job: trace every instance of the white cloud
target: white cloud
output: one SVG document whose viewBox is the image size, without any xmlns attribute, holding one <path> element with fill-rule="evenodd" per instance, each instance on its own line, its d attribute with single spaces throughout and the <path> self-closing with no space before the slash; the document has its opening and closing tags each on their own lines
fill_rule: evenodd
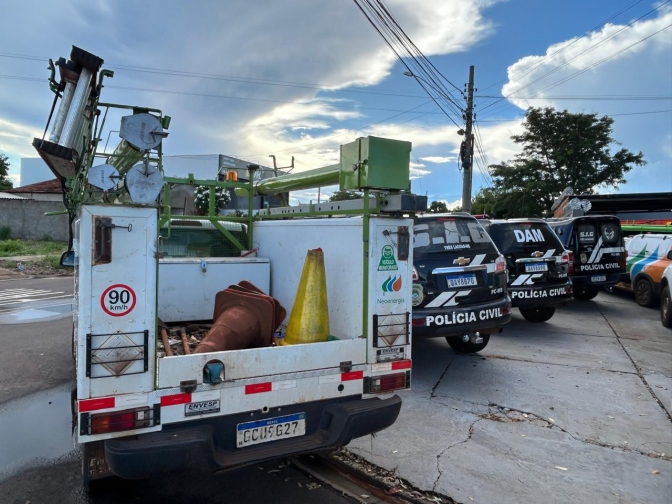
<svg viewBox="0 0 672 504">
<path fill-rule="evenodd" d="M 6 120 L 0 117 L 0 153 L 7 155 L 10 166 L 9 172 L 9 176 L 13 181 L 16 187 L 20 181 L 20 157 L 36 157 L 36 152 L 31 145 L 33 138 L 37 137 L 41 138 L 43 131 L 21 123 Z"/>
<path fill-rule="evenodd" d="M 429 157 L 425 157 L 419 158 L 419 162 L 420 161 L 439 164 L 451 162 L 455 161 L 458 157 L 440 156 L 427 156 Z"/>
<path fill-rule="evenodd" d="M 547 106 L 576 113 L 595 113 L 614 116 L 613 137 L 626 148 L 636 153 L 642 150 L 649 165 L 635 168 L 626 174 L 627 184 L 621 187 L 621 192 L 659 191 L 672 186 L 672 122 L 670 113 L 629 115 L 635 113 L 670 109 L 670 101 L 647 101 L 559 99 L 565 97 L 587 97 L 625 95 L 669 95 L 672 88 L 672 74 L 669 63 L 672 53 L 672 30 L 668 29 L 632 47 L 627 47 L 672 24 L 672 10 L 663 8 L 657 18 L 636 22 L 630 27 L 617 34 L 625 26 L 608 24 L 601 30 L 586 36 L 561 42 L 550 46 L 542 56 L 526 56 L 508 67 L 509 81 L 501 88 L 504 95 L 514 93 L 517 97 L 508 98 L 511 103 L 520 108 Z M 519 147 L 506 138 L 512 132 L 521 132 L 517 123 L 507 123 L 503 126 L 485 127 L 481 124 L 484 144 L 492 162 L 511 159 Z M 499 105 L 478 115 L 483 119 L 506 110 Z M 553 85 L 581 70 L 585 72 L 555 87 Z M 526 100 L 520 96 L 532 97 L 538 94 L 542 100 Z M 567 48 L 555 56 L 548 57 L 563 47 Z M 602 60 L 606 60 L 593 68 L 587 68 Z"/>
<path fill-rule="evenodd" d="M 409 170 L 410 172 L 410 179 L 412 180 L 421 178 L 431 173 L 431 170 L 427 170 L 425 165 L 421 163 L 414 162 L 410 162 Z"/>
<path fill-rule="evenodd" d="M 446 200 L 437 200 L 444 203 L 445 203 L 449 211 L 455 210 L 462 207 L 462 200 L 460 197 L 459 199 L 452 201 L 453 202 Z"/>
</svg>

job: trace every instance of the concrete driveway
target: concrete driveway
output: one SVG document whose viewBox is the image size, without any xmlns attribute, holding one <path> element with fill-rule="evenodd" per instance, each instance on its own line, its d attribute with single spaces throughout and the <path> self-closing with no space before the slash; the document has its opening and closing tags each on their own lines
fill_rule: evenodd
<svg viewBox="0 0 672 504">
<path fill-rule="evenodd" d="M 627 293 L 602 293 L 592 302 L 571 302 L 546 323 L 533 325 L 517 314 L 501 335 L 491 338 L 489 346 L 479 355 L 454 355 L 443 339 L 414 340 L 413 354 L 413 389 L 404 395 L 404 404 L 398 423 L 374 437 L 356 440 L 347 448 L 378 466 L 393 470 L 420 490 L 431 490 L 464 503 L 663 503 L 672 502 L 672 331 L 661 326 L 658 310 L 639 307 Z"/>
</svg>

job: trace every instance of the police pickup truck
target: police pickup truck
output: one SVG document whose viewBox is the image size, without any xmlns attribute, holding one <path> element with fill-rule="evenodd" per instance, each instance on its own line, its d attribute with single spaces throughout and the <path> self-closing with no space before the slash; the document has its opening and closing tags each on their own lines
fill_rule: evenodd
<svg viewBox="0 0 672 504">
<path fill-rule="evenodd" d="M 522 316 L 530 322 L 545 322 L 554 315 L 556 305 L 566 301 L 572 297 L 572 283 L 568 276 L 570 260 L 570 255 L 548 224 L 540 219 L 513 219 L 509 220 L 479 220 L 506 259 L 509 276 L 508 291 L 514 307 L 518 307 Z"/>
<path fill-rule="evenodd" d="M 620 222 L 617 217 L 605 215 L 592 215 L 555 219 L 551 219 L 547 221 L 566 249 L 570 250 L 570 261 L 573 265 L 570 269 L 570 274 L 573 284 L 573 297 L 578 300 L 590 300 L 597 296 L 600 288 L 612 286 L 624 278 L 626 271 L 626 256 Z"/>
<path fill-rule="evenodd" d="M 413 255 L 414 259 L 412 300 L 413 308 L 412 320 L 414 336 L 444 337 L 453 350 L 465 353 L 473 353 L 482 350 L 488 343 L 491 334 L 500 332 L 502 327 L 511 320 L 511 300 L 507 293 L 506 261 L 483 228 L 475 218 L 465 213 L 446 213 L 419 217 L 414 228 Z"/>
</svg>

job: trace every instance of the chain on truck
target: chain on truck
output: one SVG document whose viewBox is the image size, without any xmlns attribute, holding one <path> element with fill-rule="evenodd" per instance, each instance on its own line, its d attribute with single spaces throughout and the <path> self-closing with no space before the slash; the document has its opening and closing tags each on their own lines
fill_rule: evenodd
<svg viewBox="0 0 672 504">
<path fill-rule="evenodd" d="M 369 137 L 341 146 L 338 164 L 259 181 L 254 175 L 258 167 L 250 164 L 248 180 L 196 180 L 191 174 L 182 178 L 164 176 L 161 149 L 171 118 L 156 109 L 100 102 L 104 79 L 114 76 L 98 57 L 74 46 L 69 58 L 51 62 L 50 86 L 55 96 L 43 138 L 34 139 L 33 146 L 62 183 L 64 203 L 71 223 L 71 240 L 61 263 L 75 266 L 75 300 L 73 314 L 73 353 L 76 361 L 77 387 L 73 395 L 73 417 L 77 441 L 82 446 L 84 483 L 109 476 L 139 478 L 196 465 L 212 470 L 229 469 L 274 458 L 344 446 L 352 439 L 382 430 L 396 422 L 402 399 L 391 391 L 410 388 L 413 212 L 426 209 L 426 198 L 411 195 L 409 178 L 410 142 Z M 273 320 L 261 317 L 252 324 L 265 343 L 244 344 L 240 348 L 169 355 L 159 327 L 159 318 L 178 323 L 209 318 L 224 288 L 252 300 L 235 306 L 246 314 L 244 307 L 265 305 L 259 313 L 274 313 Z M 179 215 L 181 226 L 206 221 L 238 250 L 237 257 L 160 259 L 160 230 L 171 230 L 171 186 L 208 186 L 210 199 L 208 216 Z M 275 345 L 267 332 L 301 301 L 302 270 L 308 249 L 322 249 L 328 305 L 329 337 L 309 344 L 300 337 L 292 344 Z M 362 200 L 252 210 L 254 197 L 337 184 L 344 190 L 362 191 Z M 250 206 L 246 216 L 226 217 L 215 212 L 214 191 L 222 188 L 246 195 Z M 122 139 L 112 153 L 99 149 L 108 120 Z"/>
</svg>

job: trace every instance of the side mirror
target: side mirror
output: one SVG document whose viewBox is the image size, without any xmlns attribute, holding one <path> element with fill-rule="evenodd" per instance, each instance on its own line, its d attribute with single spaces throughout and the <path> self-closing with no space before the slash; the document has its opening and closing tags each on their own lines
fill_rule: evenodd
<svg viewBox="0 0 672 504">
<path fill-rule="evenodd" d="M 60 261 L 60 265 L 66 267 L 74 267 L 76 263 L 75 252 L 73 251 L 65 251 L 61 256 Z"/>
</svg>

